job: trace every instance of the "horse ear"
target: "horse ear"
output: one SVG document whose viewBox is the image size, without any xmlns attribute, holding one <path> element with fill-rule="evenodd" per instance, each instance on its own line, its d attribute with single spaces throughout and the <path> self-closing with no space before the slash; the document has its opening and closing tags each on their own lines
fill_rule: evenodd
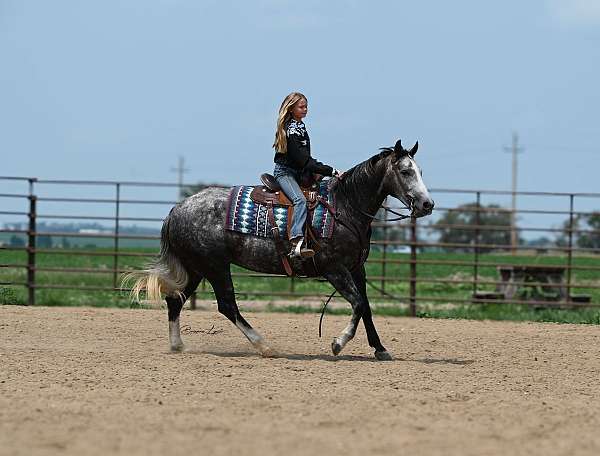
<svg viewBox="0 0 600 456">
<path fill-rule="evenodd" d="M 403 150 L 403 149 L 400 138 L 396 143 L 394 147 L 394 151 L 396 154 L 400 154 Z"/>
<path fill-rule="evenodd" d="M 410 149 L 409 154 L 412 158 L 415 155 L 418 149 L 418 141 L 417 141 L 414 146 Z"/>
</svg>

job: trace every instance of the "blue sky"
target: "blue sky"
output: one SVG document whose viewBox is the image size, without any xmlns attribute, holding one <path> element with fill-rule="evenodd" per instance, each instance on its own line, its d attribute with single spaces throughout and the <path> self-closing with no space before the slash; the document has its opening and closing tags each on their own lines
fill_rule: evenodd
<svg viewBox="0 0 600 456">
<path fill-rule="evenodd" d="M 510 189 L 510 155 L 503 151 L 517 130 L 524 151 L 519 157 L 519 189 L 570 192 L 600 192 L 597 175 L 600 163 L 600 0 L 464 1 L 234 1 L 148 0 L 60 1 L 0 0 L 0 175 L 20 175 L 47 178 L 176 181 L 172 171 L 179 155 L 185 156 L 188 182 L 254 183 L 261 172 L 272 169 L 272 144 L 277 109 L 284 95 L 295 89 L 308 95 L 310 112 L 306 120 L 316 158 L 340 168 L 349 168 L 401 137 L 407 145 L 420 140 L 419 162 L 429 187 Z"/>
</svg>

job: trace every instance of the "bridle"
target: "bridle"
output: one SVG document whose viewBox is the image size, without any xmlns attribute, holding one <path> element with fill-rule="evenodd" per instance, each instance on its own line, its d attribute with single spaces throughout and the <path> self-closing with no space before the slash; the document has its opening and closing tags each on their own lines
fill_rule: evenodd
<svg viewBox="0 0 600 456">
<path fill-rule="evenodd" d="M 370 214 L 360 209 L 357 209 L 360 213 L 366 216 L 371 218 L 372 220 L 384 222 L 389 222 L 403 220 L 412 217 L 414 212 L 414 199 L 409 196 L 409 204 L 401 198 L 400 201 L 406 206 L 402 209 L 409 209 L 411 213 L 408 215 L 397 212 L 392 209 L 388 208 L 383 208 L 388 212 L 390 212 L 398 216 L 397 218 L 389 219 L 381 219 L 376 217 L 376 215 Z"/>
<path fill-rule="evenodd" d="M 409 209 L 412 213 L 409 215 L 402 214 L 393 210 L 389 208 L 385 208 L 385 210 L 394 214 L 398 216 L 397 218 L 389 219 L 381 219 L 376 217 L 376 214 L 370 214 L 366 212 L 359 208 L 356 208 L 357 211 L 363 215 L 368 217 L 376 221 L 389 222 L 403 220 L 412 217 L 414 212 L 414 199 L 409 196 L 409 204 L 401 198 L 397 198 L 404 204 L 404 209 Z M 338 219 L 338 215 L 333 212 L 334 218 Z M 345 176 L 339 179 L 338 177 L 339 181 L 343 181 Z M 330 188 L 333 189 L 333 187 Z"/>
<path fill-rule="evenodd" d="M 410 215 L 402 214 L 393 210 L 389 208 L 384 208 L 385 210 L 399 216 L 397 218 L 389 219 L 381 219 L 376 217 L 376 215 L 370 214 L 360 209 L 357 210 L 362 214 L 376 221 L 387 222 L 398 221 L 413 217 Z M 407 209 L 411 209 L 411 215 L 413 211 L 412 202 L 409 208 L 406 204 L 405 207 Z"/>
</svg>

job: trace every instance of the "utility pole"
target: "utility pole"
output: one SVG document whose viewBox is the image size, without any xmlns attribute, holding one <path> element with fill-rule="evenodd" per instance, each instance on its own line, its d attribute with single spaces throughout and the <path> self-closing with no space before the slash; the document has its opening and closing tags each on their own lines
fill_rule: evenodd
<svg viewBox="0 0 600 456">
<path fill-rule="evenodd" d="M 178 166 L 175 168 L 171 167 L 171 172 L 177 172 L 178 174 L 178 184 L 179 194 L 180 198 L 182 196 L 183 186 L 183 181 L 184 181 L 183 177 L 184 173 L 189 171 L 189 169 L 186 169 L 184 163 L 184 158 L 183 156 L 179 156 L 178 161 Z"/>
<path fill-rule="evenodd" d="M 515 255 L 518 242 L 518 236 L 516 226 L 516 219 L 517 175 L 518 166 L 517 163 L 517 154 L 522 152 L 522 148 L 518 146 L 518 134 L 515 132 L 512 133 L 512 145 L 510 148 L 504 147 L 505 151 L 512 153 L 512 194 L 511 217 L 511 244 L 512 254 Z"/>
</svg>

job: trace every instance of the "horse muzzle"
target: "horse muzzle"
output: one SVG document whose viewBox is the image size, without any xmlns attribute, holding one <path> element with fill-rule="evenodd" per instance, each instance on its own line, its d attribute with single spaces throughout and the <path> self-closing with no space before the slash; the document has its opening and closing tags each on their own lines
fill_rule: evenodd
<svg viewBox="0 0 600 456">
<path fill-rule="evenodd" d="M 411 203 L 411 215 L 414 217 L 421 217 L 429 215 L 432 213 L 435 204 L 432 199 L 427 199 L 418 202 L 413 199 Z"/>
</svg>

